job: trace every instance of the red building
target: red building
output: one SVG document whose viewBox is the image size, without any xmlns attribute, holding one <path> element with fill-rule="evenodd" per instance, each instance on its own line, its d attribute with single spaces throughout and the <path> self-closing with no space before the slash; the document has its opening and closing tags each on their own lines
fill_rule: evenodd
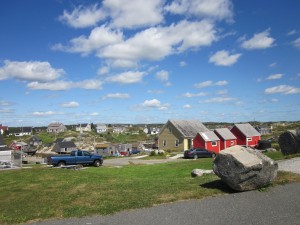
<svg viewBox="0 0 300 225">
<path fill-rule="evenodd" d="M 193 140 L 193 147 L 196 148 L 203 148 L 213 152 L 218 153 L 220 152 L 220 140 L 217 136 L 213 131 L 208 131 L 204 132 L 200 132 L 198 133 L 197 134 Z"/>
<path fill-rule="evenodd" d="M 246 124 L 235 124 L 231 130 L 232 133 L 236 136 L 238 145 L 244 145 L 254 147 L 257 145 L 261 137 L 261 134 L 253 127 L 248 123 L 244 123 Z"/>
<path fill-rule="evenodd" d="M 237 139 L 231 131 L 227 128 L 218 128 L 220 129 L 215 129 L 214 132 L 219 138 L 220 140 L 220 150 L 224 150 L 226 148 L 233 146 L 237 144 Z"/>
</svg>

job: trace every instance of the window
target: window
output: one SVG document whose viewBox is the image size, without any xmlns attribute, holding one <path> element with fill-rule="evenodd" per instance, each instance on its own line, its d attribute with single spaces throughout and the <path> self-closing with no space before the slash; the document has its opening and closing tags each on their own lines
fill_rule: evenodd
<svg viewBox="0 0 300 225">
<path fill-rule="evenodd" d="M 230 143 L 231 146 L 234 145 L 234 141 L 232 139 Z"/>
<path fill-rule="evenodd" d="M 179 140 L 177 140 L 179 139 L 175 140 L 175 147 L 178 147 L 179 145 Z"/>
<path fill-rule="evenodd" d="M 78 151 L 77 154 L 77 156 L 82 156 L 82 151 Z"/>
<path fill-rule="evenodd" d="M 172 127 L 168 127 L 169 133 L 172 133 Z"/>
<path fill-rule="evenodd" d="M 167 145 L 167 141 L 165 140 L 164 139 L 162 143 L 163 147 L 166 147 Z"/>
<path fill-rule="evenodd" d="M 83 152 L 83 155 L 86 156 L 90 156 L 90 153 L 88 152 Z"/>
<path fill-rule="evenodd" d="M 212 141 L 212 146 L 217 146 L 217 142 L 216 141 Z"/>
<path fill-rule="evenodd" d="M 249 137 L 248 136 L 247 141 L 252 141 L 252 139 L 253 138 Z"/>
</svg>

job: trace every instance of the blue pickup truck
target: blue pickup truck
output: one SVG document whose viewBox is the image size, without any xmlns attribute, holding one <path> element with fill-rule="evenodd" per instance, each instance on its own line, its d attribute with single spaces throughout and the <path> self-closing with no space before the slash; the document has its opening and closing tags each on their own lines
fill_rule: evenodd
<svg viewBox="0 0 300 225">
<path fill-rule="evenodd" d="M 95 155 L 90 153 L 90 152 L 82 150 L 73 150 L 70 155 L 65 155 L 51 156 L 47 158 L 47 162 L 49 166 L 50 165 L 61 167 L 67 165 L 75 165 L 79 164 L 86 165 L 93 165 L 97 167 L 101 166 L 103 163 L 103 159 L 101 155 Z"/>
</svg>

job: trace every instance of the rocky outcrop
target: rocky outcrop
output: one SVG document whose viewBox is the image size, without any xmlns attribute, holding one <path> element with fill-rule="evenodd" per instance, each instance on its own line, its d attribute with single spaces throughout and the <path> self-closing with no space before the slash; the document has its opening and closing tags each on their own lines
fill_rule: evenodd
<svg viewBox="0 0 300 225">
<path fill-rule="evenodd" d="M 264 155 L 260 152 L 251 148 L 239 146 L 234 146 L 221 151 L 217 156 L 214 161 L 213 170 L 217 176 L 229 186 L 233 189 L 239 191 L 244 191 L 257 189 L 268 185 L 272 182 L 277 175 L 278 164 L 271 159 Z"/>
</svg>

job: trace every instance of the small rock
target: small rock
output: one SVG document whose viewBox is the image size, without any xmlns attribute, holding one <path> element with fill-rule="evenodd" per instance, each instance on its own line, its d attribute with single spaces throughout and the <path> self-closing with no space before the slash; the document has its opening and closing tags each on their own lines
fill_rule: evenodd
<svg viewBox="0 0 300 225">
<path fill-rule="evenodd" d="M 191 173 L 191 176 L 194 177 L 202 176 L 204 174 L 212 174 L 214 173 L 213 170 L 207 170 L 197 169 L 193 169 Z"/>
</svg>

